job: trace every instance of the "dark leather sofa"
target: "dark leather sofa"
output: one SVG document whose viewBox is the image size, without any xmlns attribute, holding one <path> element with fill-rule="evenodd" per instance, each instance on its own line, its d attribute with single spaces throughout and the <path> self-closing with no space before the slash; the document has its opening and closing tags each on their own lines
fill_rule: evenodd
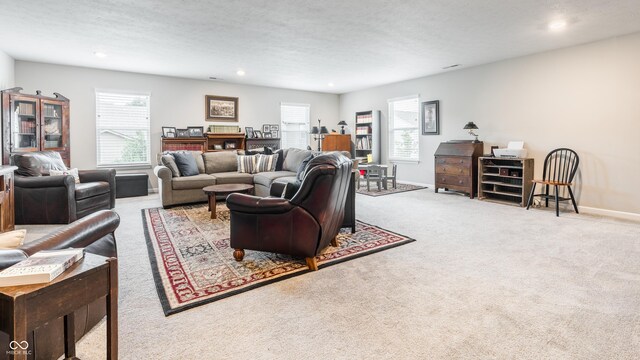
<svg viewBox="0 0 640 360">
<path fill-rule="evenodd" d="M 41 250 L 59 249 L 84 247 L 86 252 L 101 255 L 107 257 L 117 257 L 116 241 L 114 233 L 120 222 L 119 216 L 113 211 L 103 210 L 92 214 L 64 227 L 59 230 L 37 240 L 29 242 L 16 249 L 0 250 L 0 271 L 16 263 Z M 33 359 L 56 359 L 63 354 L 63 322 L 61 317 L 37 329 L 28 336 L 28 343 L 33 345 Z M 104 298 L 74 312 L 75 318 L 75 332 L 77 340 L 83 336 L 106 315 L 106 303 Z M 8 351 L 9 339 L 7 334 L 0 332 L 0 354 L 4 354 Z"/>
<path fill-rule="evenodd" d="M 64 169 L 64 165 L 59 153 L 51 151 L 42 151 L 13 155 L 12 163 L 18 167 L 15 178 L 15 218 L 16 224 L 66 224 L 99 210 L 114 208 L 116 196 L 115 169 L 101 170 L 79 170 L 80 183 L 76 184 L 73 176 L 49 176 L 49 171 Z"/>
<path fill-rule="evenodd" d="M 310 269 L 317 270 L 316 256 L 331 243 L 336 246 L 336 237 L 342 225 L 345 212 L 345 204 L 350 181 L 352 164 L 351 160 L 339 153 L 330 153 L 317 156 L 310 161 L 299 184 L 292 183 L 285 186 L 300 186 L 295 192 L 285 190 L 285 193 L 293 193 L 291 199 L 274 197 L 264 198 L 238 193 L 230 194 L 227 198 L 227 206 L 230 211 L 230 245 L 234 250 L 234 256 L 237 261 L 242 261 L 245 249 L 272 252 L 304 257 Z"/>
</svg>

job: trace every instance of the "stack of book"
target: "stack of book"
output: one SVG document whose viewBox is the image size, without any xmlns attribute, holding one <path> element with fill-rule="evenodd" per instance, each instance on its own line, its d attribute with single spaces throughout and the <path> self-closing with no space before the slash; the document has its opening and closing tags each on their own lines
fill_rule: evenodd
<svg viewBox="0 0 640 360">
<path fill-rule="evenodd" d="M 372 114 L 357 114 L 356 117 L 356 124 L 361 123 L 371 123 L 372 121 Z"/>
<path fill-rule="evenodd" d="M 50 250 L 44 250 L 36 253 L 24 260 L 4 270 L 0 271 L 0 287 L 24 285 L 50 282 L 62 273 L 72 265 L 84 257 L 84 248 L 76 249 Z"/>
<path fill-rule="evenodd" d="M 208 132 L 213 133 L 239 133 L 240 131 L 240 127 L 238 126 L 226 125 L 210 125 L 208 129 Z"/>
</svg>

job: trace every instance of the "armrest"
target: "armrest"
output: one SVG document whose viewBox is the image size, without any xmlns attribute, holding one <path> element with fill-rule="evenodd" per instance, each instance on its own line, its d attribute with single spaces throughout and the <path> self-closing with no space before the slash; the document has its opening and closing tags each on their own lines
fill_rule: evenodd
<svg viewBox="0 0 640 360">
<path fill-rule="evenodd" d="M 75 191 L 75 180 L 73 176 L 69 175 L 62 175 L 58 176 L 44 176 L 32 177 L 16 176 L 14 181 L 16 187 L 27 188 L 35 188 L 58 187 L 63 187 L 72 188 L 73 191 Z"/>
<path fill-rule="evenodd" d="M 21 250 L 17 249 L 2 249 L 0 252 L 0 271 L 11 266 L 27 258 L 27 254 Z"/>
<path fill-rule="evenodd" d="M 41 250 L 54 249 L 75 248 L 86 247 L 108 235 L 113 234 L 119 225 L 120 219 L 117 213 L 109 210 L 102 210 L 89 215 L 37 240 L 26 243 L 20 249 L 29 255 L 31 255 Z"/>
<path fill-rule="evenodd" d="M 271 184 L 270 191 L 270 196 L 277 197 L 282 197 L 282 193 L 283 194 L 287 184 L 286 183 L 276 182 L 275 181 Z"/>
<path fill-rule="evenodd" d="M 231 193 L 226 200 L 226 204 L 230 211 L 234 211 L 257 214 L 275 214 L 288 212 L 295 207 L 287 200 L 280 198 L 265 198 L 239 193 Z"/>
<path fill-rule="evenodd" d="M 172 173 L 170 169 L 165 166 L 159 165 L 154 168 L 154 174 L 159 178 L 164 181 L 170 181 L 172 178 Z"/>
<path fill-rule="evenodd" d="M 115 179 L 116 171 L 115 169 L 105 169 L 103 170 L 82 170 L 78 171 L 81 184 L 82 183 L 93 182 L 108 182 L 110 190 L 110 207 L 112 210 L 115 206 L 116 196 L 116 183 Z"/>
</svg>

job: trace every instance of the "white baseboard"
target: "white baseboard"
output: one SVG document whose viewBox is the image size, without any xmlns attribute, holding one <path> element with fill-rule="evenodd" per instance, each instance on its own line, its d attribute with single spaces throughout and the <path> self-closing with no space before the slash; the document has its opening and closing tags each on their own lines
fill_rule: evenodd
<svg viewBox="0 0 640 360">
<path fill-rule="evenodd" d="M 150 188 L 148 189 L 149 193 L 158 193 L 158 188 Z"/>
<path fill-rule="evenodd" d="M 580 212 L 583 213 L 611 217 L 626 220 L 636 221 L 640 222 L 640 214 L 636 213 L 625 212 L 605 209 L 589 207 L 582 206 L 578 206 Z"/>
</svg>

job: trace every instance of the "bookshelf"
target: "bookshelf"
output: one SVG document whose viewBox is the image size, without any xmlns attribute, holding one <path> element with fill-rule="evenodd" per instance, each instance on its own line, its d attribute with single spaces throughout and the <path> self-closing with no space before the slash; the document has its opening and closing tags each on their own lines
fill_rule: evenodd
<svg viewBox="0 0 640 360">
<path fill-rule="evenodd" d="M 509 158 L 487 157 L 479 157 L 478 162 L 479 171 L 478 176 L 479 187 L 478 199 L 525 207 L 531 188 L 531 182 L 533 175 L 534 159 L 530 158 Z"/>
<path fill-rule="evenodd" d="M 356 112 L 355 119 L 355 157 L 362 162 L 367 162 L 368 155 L 371 155 L 373 163 L 380 163 L 381 159 L 380 154 L 380 110 L 370 110 L 366 111 Z"/>
</svg>

